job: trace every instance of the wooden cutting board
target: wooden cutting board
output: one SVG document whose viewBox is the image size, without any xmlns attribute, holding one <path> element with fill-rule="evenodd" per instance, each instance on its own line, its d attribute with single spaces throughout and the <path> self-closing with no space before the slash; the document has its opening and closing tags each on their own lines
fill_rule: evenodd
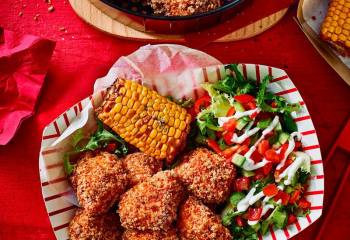
<svg viewBox="0 0 350 240">
<path fill-rule="evenodd" d="M 110 34 L 123 38 L 134 40 L 152 42 L 185 42 L 183 35 L 171 35 L 147 33 L 136 30 L 131 26 L 134 24 L 139 24 L 135 22 L 131 22 L 127 25 L 123 24 L 117 20 L 120 14 L 111 7 L 98 0 L 69 0 L 70 3 L 74 11 L 85 21 L 96 28 Z M 286 8 L 271 15 L 237 30 L 217 40 L 216 42 L 225 42 L 241 40 L 255 36 L 267 30 L 276 24 L 286 13 L 288 9 Z"/>
</svg>

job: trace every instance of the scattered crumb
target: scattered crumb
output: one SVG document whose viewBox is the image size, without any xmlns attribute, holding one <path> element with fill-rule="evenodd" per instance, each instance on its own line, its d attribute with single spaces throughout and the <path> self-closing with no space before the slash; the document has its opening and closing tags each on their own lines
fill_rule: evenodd
<svg viewBox="0 0 350 240">
<path fill-rule="evenodd" d="M 48 12 L 53 12 L 55 9 L 53 5 L 50 5 L 48 8 Z"/>
<path fill-rule="evenodd" d="M 23 12 L 19 12 L 18 16 L 21 17 L 23 16 Z"/>
<path fill-rule="evenodd" d="M 316 16 L 312 16 L 311 18 L 314 22 L 316 20 Z"/>
<path fill-rule="evenodd" d="M 67 30 L 66 29 L 65 27 L 61 27 L 60 26 L 59 31 L 63 32 Z"/>
<path fill-rule="evenodd" d="M 39 19 L 40 14 L 36 14 L 34 17 L 34 20 L 36 21 L 40 20 Z"/>
</svg>

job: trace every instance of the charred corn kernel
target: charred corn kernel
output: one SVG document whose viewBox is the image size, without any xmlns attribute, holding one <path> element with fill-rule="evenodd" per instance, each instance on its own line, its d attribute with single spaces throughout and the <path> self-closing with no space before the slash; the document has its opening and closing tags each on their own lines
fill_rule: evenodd
<svg viewBox="0 0 350 240">
<path fill-rule="evenodd" d="M 345 55 L 350 55 L 350 49 L 346 41 L 350 41 L 350 33 L 349 35 L 350 27 L 350 1 L 346 0 L 347 1 L 341 0 L 331 0 L 329 6 L 327 14 L 321 28 L 320 34 L 322 39 L 330 43 L 331 46 L 337 50 L 340 54 Z"/>
<path fill-rule="evenodd" d="M 104 123 L 110 127 L 126 141 L 135 146 L 142 151 L 158 159 L 167 159 L 168 163 L 171 163 L 178 151 L 182 148 L 189 130 L 189 125 L 192 117 L 182 108 L 156 92 L 148 88 L 130 80 L 119 79 L 109 88 L 101 106 L 96 110 L 98 118 Z"/>
</svg>

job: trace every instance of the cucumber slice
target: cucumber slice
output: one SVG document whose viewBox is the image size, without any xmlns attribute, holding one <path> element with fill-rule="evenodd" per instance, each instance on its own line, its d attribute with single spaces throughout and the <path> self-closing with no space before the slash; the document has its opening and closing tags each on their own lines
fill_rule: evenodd
<svg viewBox="0 0 350 240">
<path fill-rule="evenodd" d="M 276 131 L 283 131 L 281 123 L 279 122 L 275 128 Z"/>
<path fill-rule="evenodd" d="M 279 134 L 279 139 L 278 139 L 281 144 L 283 144 L 287 142 L 290 136 L 288 133 L 282 132 Z"/>
<path fill-rule="evenodd" d="M 281 229 L 285 227 L 287 222 L 287 214 L 285 210 L 280 209 L 274 213 L 272 217 L 272 222 L 273 220 L 274 224 L 276 227 Z"/>
<path fill-rule="evenodd" d="M 236 111 L 240 112 L 244 112 L 245 110 L 243 106 L 238 102 L 234 102 L 233 105 Z"/>
<path fill-rule="evenodd" d="M 242 175 L 245 177 L 250 177 L 255 176 L 255 173 L 252 171 L 242 170 Z"/>
<path fill-rule="evenodd" d="M 260 120 L 257 124 L 257 128 L 258 127 L 262 129 L 265 129 L 266 128 L 270 125 L 271 121 L 271 119 L 262 119 L 264 120 Z"/>
<path fill-rule="evenodd" d="M 232 161 L 235 165 L 239 167 L 243 166 L 244 163 L 246 159 L 244 156 L 237 153 L 235 154 L 234 155 Z"/>
<path fill-rule="evenodd" d="M 245 120 L 241 118 L 242 119 L 238 119 L 236 129 L 241 130 L 248 124 L 248 121 Z"/>
<path fill-rule="evenodd" d="M 242 200 L 245 196 L 245 194 L 241 192 L 236 192 L 232 194 L 229 199 L 231 205 L 236 206 L 237 206 L 238 202 Z"/>
</svg>

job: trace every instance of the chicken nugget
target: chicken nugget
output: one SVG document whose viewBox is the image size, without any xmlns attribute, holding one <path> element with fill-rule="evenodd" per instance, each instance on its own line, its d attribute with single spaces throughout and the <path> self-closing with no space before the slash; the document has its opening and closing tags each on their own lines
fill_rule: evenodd
<svg viewBox="0 0 350 240">
<path fill-rule="evenodd" d="M 127 230 L 123 233 L 122 240 L 176 240 L 180 239 L 177 236 L 176 230 L 173 228 L 172 228 L 166 231 L 145 231 L 131 230 Z"/>
<path fill-rule="evenodd" d="M 179 239 L 184 240 L 231 240 L 232 237 L 228 229 L 222 225 L 220 217 L 216 215 L 207 207 L 198 200 L 191 195 L 186 201 L 180 208 L 177 222 Z"/>
<path fill-rule="evenodd" d="M 183 162 L 174 170 L 179 178 L 187 188 L 188 191 L 206 204 L 219 204 L 225 202 L 229 196 L 236 173 L 235 168 L 232 163 L 226 161 L 225 159 L 205 148 L 198 148 L 183 156 Z"/>
</svg>

